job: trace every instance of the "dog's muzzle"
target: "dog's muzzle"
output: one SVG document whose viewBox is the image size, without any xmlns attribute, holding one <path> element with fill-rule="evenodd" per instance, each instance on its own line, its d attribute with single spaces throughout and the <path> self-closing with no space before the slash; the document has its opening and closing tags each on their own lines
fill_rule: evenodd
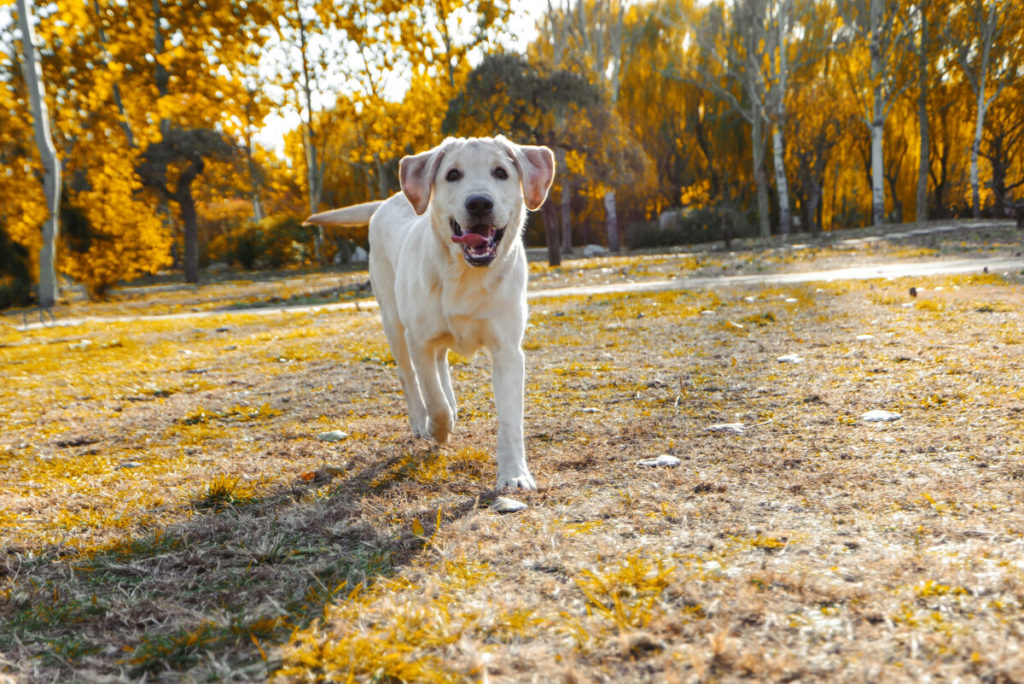
<svg viewBox="0 0 1024 684">
<path fill-rule="evenodd" d="M 472 266 L 488 266 L 496 257 L 499 244 L 505 232 L 504 228 L 496 229 L 493 225 L 483 224 L 478 224 L 465 230 L 454 218 L 450 222 L 453 234 L 450 236 L 453 242 L 460 244 L 465 260 Z"/>
</svg>

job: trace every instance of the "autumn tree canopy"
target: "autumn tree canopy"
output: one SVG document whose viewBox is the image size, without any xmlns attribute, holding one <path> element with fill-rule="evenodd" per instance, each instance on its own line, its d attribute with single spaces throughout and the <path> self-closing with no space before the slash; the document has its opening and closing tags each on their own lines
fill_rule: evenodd
<svg viewBox="0 0 1024 684">
<path fill-rule="evenodd" d="M 833 230 L 872 223 L 962 215 L 1007 215 L 1024 196 L 1024 5 L 1006 0 L 716 0 L 645 0 L 553 0 L 529 16 L 516 15 L 505 0 L 323 1 L 153 0 L 64 0 L 35 5 L 34 42 L 61 179 L 61 218 L 74 230 L 57 232 L 57 270 L 98 297 L 116 283 L 172 266 L 195 280 L 210 243 L 258 224 L 295 226 L 308 211 L 382 197 L 397 190 L 397 159 L 438 144 L 445 134 L 501 134 L 554 147 L 560 169 L 541 223 L 528 237 L 566 249 L 585 242 L 645 244 L 645 240 L 696 239 L 716 238 L 724 215 L 738 234 Z M 24 68 L 24 46 L 15 3 L 5 0 L 0 9 L 0 243 L 16 246 L 28 259 L 5 258 L 36 280 L 47 209 Z M 315 235 L 289 228 L 296 259 L 323 262 L 365 236 L 349 231 Z M 270 114 L 296 124 L 265 149 L 256 141 Z"/>
</svg>

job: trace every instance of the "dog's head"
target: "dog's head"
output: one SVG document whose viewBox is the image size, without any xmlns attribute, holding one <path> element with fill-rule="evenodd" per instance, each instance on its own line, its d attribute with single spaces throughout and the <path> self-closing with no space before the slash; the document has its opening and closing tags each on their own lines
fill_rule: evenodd
<svg viewBox="0 0 1024 684">
<path fill-rule="evenodd" d="M 517 145 L 500 136 L 494 138 L 448 139 L 431 151 L 402 158 L 400 165 L 400 178 L 402 190 L 418 215 L 430 210 L 432 225 L 453 255 L 461 254 L 467 263 L 474 266 L 488 266 L 498 257 L 507 254 L 521 229 L 526 215 L 525 209 L 536 210 L 543 204 L 554 176 L 554 156 L 547 147 Z"/>
</svg>

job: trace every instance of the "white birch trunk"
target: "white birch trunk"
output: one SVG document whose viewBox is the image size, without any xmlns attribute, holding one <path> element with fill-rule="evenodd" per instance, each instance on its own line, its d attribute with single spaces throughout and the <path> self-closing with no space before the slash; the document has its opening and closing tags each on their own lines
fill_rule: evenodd
<svg viewBox="0 0 1024 684">
<path fill-rule="evenodd" d="M 784 160 L 784 137 L 780 126 L 776 124 L 772 128 L 773 154 L 775 177 L 780 209 L 779 226 L 780 234 L 787 235 L 791 232 L 792 220 L 788 192 L 788 184 Z"/>
<path fill-rule="evenodd" d="M 22 65 L 33 117 L 35 136 L 43 170 L 43 185 L 48 214 L 42 226 L 43 242 L 39 255 L 39 269 L 38 300 L 41 307 L 48 308 L 54 305 L 59 294 L 56 272 L 56 243 L 59 232 L 60 178 L 60 166 L 52 139 L 43 81 L 35 50 L 30 0 L 17 0 L 17 8 L 22 36 L 23 57 Z"/>
<path fill-rule="evenodd" d="M 975 85 L 976 105 L 975 129 L 971 147 L 970 178 L 972 194 L 972 214 L 974 218 L 980 218 L 979 152 L 984 128 L 984 122 L 989 102 L 986 99 L 986 89 L 991 49 L 997 27 L 997 4 L 993 3 L 990 7 L 986 18 L 980 8 L 976 9 L 976 15 L 978 19 L 981 48 L 981 63 L 976 80 L 971 85 Z"/>
<path fill-rule="evenodd" d="M 872 109 L 869 121 L 871 153 L 872 224 L 879 227 L 885 220 L 884 151 L 885 90 L 882 83 L 883 71 L 885 67 L 881 43 L 882 39 L 884 2 L 880 0 L 870 0 L 869 14 L 870 28 L 869 40 L 870 62 L 870 70 L 872 86 Z"/>
<path fill-rule="evenodd" d="M 980 202 L 979 156 L 984 126 L 984 122 L 987 106 L 985 99 L 984 74 L 977 95 L 977 112 L 975 122 L 975 128 L 971 147 L 970 164 L 970 180 L 972 195 L 972 218 L 980 218 L 981 213 Z"/>
<path fill-rule="evenodd" d="M 611 252 L 618 252 L 620 248 L 619 241 L 619 235 L 616 210 L 616 194 L 614 189 L 605 193 L 603 200 L 606 216 L 606 220 L 608 247 Z"/>
<path fill-rule="evenodd" d="M 884 120 L 877 111 L 881 109 L 881 102 L 876 100 L 876 115 L 871 124 L 871 171 L 872 193 L 872 225 L 879 226 L 884 222 L 885 214 L 885 195 L 883 158 L 884 130 Z"/>
<path fill-rule="evenodd" d="M 774 49 L 769 52 L 769 61 L 775 83 L 770 94 L 770 101 L 773 107 L 772 128 L 773 156 L 774 169 L 780 209 L 779 230 L 782 235 L 790 235 L 792 228 L 792 221 L 785 163 L 785 147 L 784 128 L 786 121 L 786 100 L 789 68 L 788 45 L 791 5 L 785 0 L 779 0 L 776 5 L 775 24 L 776 46 L 778 51 L 777 60 Z"/>
</svg>

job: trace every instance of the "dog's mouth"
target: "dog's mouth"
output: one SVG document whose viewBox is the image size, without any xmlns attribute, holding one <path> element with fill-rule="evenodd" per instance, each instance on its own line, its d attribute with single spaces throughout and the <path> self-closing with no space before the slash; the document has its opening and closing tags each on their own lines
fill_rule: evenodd
<svg viewBox="0 0 1024 684">
<path fill-rule="evenodd" d="M 450 236 L 453 242 L 460 244 L 466 261 L 472 266 L 488 266 L 496 257 L 499 244 L 505 232 L 504 228 L 497 229 L 491 225 L 479 224 L 464 230 L 454 218 L 450 222 L 453 234 Z"/>
</svg>

